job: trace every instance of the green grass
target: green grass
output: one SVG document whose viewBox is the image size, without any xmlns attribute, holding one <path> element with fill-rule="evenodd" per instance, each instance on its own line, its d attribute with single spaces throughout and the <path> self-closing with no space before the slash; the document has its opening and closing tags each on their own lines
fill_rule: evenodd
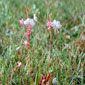
<svg viewBox="0 0 85 85">
<path fill-rule="evenodd" d="M 58 82 L 58 85 L 84 85 L 85 83 L 85 50 L 81 51 L 75 46 L 75 42 L 80 39 L 80 34 L 85 31 L 85 1 L 83 0 L 0 0 L 0 85 L 38 85 L 43 73 L 46 74 L 50 72 L 52 76 L 51 77 L 50 81 L 52 81 L 52 79 L 56 77 Z M 32 16 L 32 14 L 37 12 L 38 22 L 32 31 L 31 42 L 31 48 L 29 51 L 23 46 L 21 41 L 25 32 L 24 28 L 20 27 L 18 21 L 22 18 L 26 19 L 27 16 Z M 51 14 L 52 21 L 53 19 L 60 20 L 62 24 L 62 27 L 58 35 L 56 31 L 52 31 L 52 47 L 50 52 L 49 49 L 49 39 L 50 35 L 47 29 L 46 24 L 49 14 Z M 14 67 L 15 68 L 18 61 L 22 62 L 22 64 L 21 68 L 14 71 Z M 20 46 L 20 56 L 18 55 L 17 50 Z M 66 39 L 65 35 L 69 35 L 70 39 Z M 70 47 L 65 48 L 65 44 L 66 44 Z M 29 10 L 26 14 L 26 9 L 30 9 Z M 84 49 L 85 47 L 81 48 L 79 49 Z M 52 85 L 52 83 L 48 84 Z"/>
</svg>

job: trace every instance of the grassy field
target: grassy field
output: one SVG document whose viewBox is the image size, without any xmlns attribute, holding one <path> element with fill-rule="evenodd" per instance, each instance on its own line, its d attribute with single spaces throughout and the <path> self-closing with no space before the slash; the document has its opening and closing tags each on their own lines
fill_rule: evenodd
<svg viewBox="0 0 85 85">
<path fill-rule="evenodd" d="M 85 85 L 85 0 L 0 0 L 0 85 Z M 29 49 L 28 49 L 24 46 L 22 41 L 26 40 L 25 39 L 24 35 L 26 30 L 25 29 L 25 28 L 20 26 L 19 24 L 19 20 L 23 18 L 24 19 L 28 18 L 33 16 L 33 14 L 37 14 L 38 20 L 35 26 L 33 27 L 32 32 L 30 44 L 31 44 L 31 48 Z M 49 17 L 53 20 L 55 19 L 60 21 L 62 26 L 60 30 L 58 31 L 53 29 L 50 33 L 48 30 L 46 24 Z M 52 84 L 54 78 L 56 78 L 56 84 Z M 43 81 L 42 77 L 46 77 L 47 81 Z M 41 82 L 42 81 L 45 83 L 40 84 Z M 18 64 L 20 64 L 19 68 Z"/>
</svg>

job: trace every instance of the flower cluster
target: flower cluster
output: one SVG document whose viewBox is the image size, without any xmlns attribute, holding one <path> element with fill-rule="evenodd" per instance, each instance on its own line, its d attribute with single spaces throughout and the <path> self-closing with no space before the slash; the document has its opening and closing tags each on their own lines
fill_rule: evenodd
<svg viewBox="0 0 85 85">
<path fill-rule="evenodd" d="M 48 30 L 51 30 L 52 28 L 55 29 L 60 29 L 62 26 L 60 22 L 61 21 L 52 20 L 54 21 L 48 20 L 47 24 Z"/>
<path fill-rule="evenodd" d="M 28 40 L 24 41 L 24 45 L 27 47 L 28 47 L 29 50 L 30 46 L 30 37 L 32 33 L 32 29 L 35 25 L 37 20 L 37 18 L 35 14 L 34 15 L 33 19 L 29 18 L 28 18 L 25 20 L 21 19 L 19 22 L 20 26 L 24 26 L 26 28 L 26 32 L 25 35 L 27 39 Z"/>
<path fill-rule="evenodd" d="M 19 61 L 18 60 L 16 67 L 19 68 L 22 66 L 22 63 Z"/>
<path fill-rule="evenodd" d="M 22 66 L 22 62 L 18 61 L 16 65 L 13 70 L 14 72 L 18 71 L 21 67 Z"/>
</svg>

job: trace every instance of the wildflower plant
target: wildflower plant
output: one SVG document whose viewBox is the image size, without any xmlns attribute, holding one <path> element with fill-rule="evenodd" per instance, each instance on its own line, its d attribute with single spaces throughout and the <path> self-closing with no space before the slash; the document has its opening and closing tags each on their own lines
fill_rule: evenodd
<svg viewBox="0 0 85 85">
<path fill-rule="evenodd" d="M 52 43 L 53 39 L 52 41 L 53 35 L 53 30 L 57 30 L 58 31 L 62 26 L 60 22 L 60 21 L 53 20 L 52 22 L 50 15 L 49 18 L 47 22 L 47 26 L 50 36 L 49 44 L 49 48 L 50 52 L 49 51 L 50 54 L 49 55 L 51 56 L 52 47 Z"/>
<path fill-rule="evenodd" d="M 29 18 L 28 18 L 25 20 L 22 19 L 20 20 L 19 21 L 20 26 L 24 26 L 26 30 L 25 36 L 27 40 L 24 41 L 24 44 L 29 50 L 30 46 L 30 38 L 32 33 L 32 29 L 35 25 L 37 21 L 37 18 L 35 14 L 34 15 L 33 19 Z"/>
</svg>

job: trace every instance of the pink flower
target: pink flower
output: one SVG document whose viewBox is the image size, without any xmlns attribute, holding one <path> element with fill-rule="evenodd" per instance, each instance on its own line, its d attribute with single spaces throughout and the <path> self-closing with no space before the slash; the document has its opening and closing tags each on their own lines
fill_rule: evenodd
<svg viewBox="0 0 85 85">
<path fill-rule="evenodd" d="M 28 40 L 29 40 L 32 33 L 32 28 L 27 28 L 26 31 L 25 35 Z"/>
<path fill-rule="evenodd" d="M 48 30 L 55 29 L 60 29 L 62 26 L 60 22 L 61 21 L 52 20 L 54 21 L 48 20 L 47 24 Z"/>
<path fill-rule="evenodd" d="M 24 24 L 24 20 L 23 19 L 19 20 L 20 27 L 21 26 L 25 25 Z"/>
<path fill-rule="evenodd" d="M 32 30 L 32 25 L 30 24 L 28 25 L 27 25 L 26 29 L 27 27 L 27 29 Z"/>
<path fill-rule="evenodd" d="M 28 41 L 24 41 L 24 43 L 23 43 L 25 47 L 27 47 L 29 50 L 30 46 L 30 42 Z"/>
<path fill-rule="evenodd" d="M 47 25 L 49 31 L 52 27 L 52 23 L 51 20 L 48 20 Z"/>
<path fill-rule="evenodd" d="M 20 68 L 22 64 L 19 60 L 17 63 L 17 66 L 15 67 Z"/>
<path fill-rule="evenodd" d="M 32 18 L 28 18 L 25 20 L 22 19 L 20 20 L 19 21 L 20 26 L 25 26 L 27 28 L 30 24 L 32 28 L 34 25 L 35 27 L 36 21 L 37 23 L 37 18 L 35 14 L 34 13 L 34 17 Z"/>
<path fill-rule="evenodd" d="M 23 44 L 24 44 L 26 47 L 28 43 L 26 39 Z"/>
</svg>

